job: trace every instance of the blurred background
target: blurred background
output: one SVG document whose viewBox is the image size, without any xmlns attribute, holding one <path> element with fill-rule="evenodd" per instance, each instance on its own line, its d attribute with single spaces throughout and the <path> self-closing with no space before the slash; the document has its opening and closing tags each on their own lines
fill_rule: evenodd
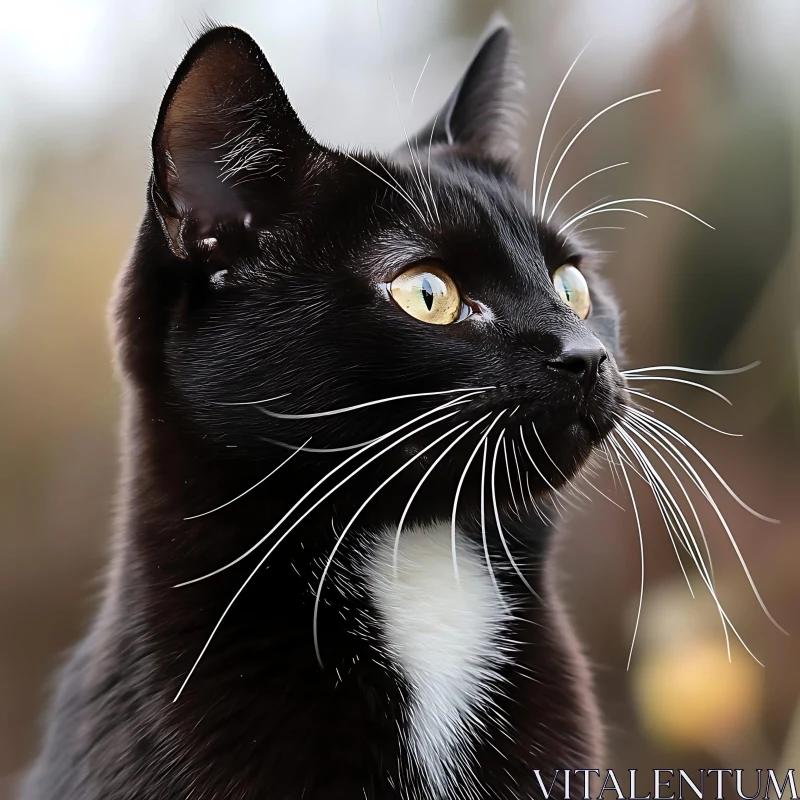
<svg viewBox="0 0 800 800">
<path fill-rule="evenodd" d="M 702 380 L 729 395 L 734 406 L 689 386 L 653 382 L 654 394 L 713 424 L 745 434 L 741 440 L 720 436 L 661 406 L 658 414 L 687 434 L 750 505 L 781 522 L 773 526 L 746 513 L 718 485 L 714 492 L 768 607 L 790 637 L 766 620 L 728 538 L 712 513 L 704 516 L 720 599 L 761 666 L 735 641 L 729 664 L 719 615 L 694 573 L 688 572 L 698 598 L 692 599 L 649 488 L 633 477 L 643 526 L 646 572 L 643 614 L 630 671 L 626 667 L 639 597 L 640 547 L 629 497 L 604 473 L 597 483 L 626 509 L 622 511 L 600 497 L 568 516 L 560 557 L 564 595 L 594 666 L 609 737 L 609 764 L 613 768 L 800 767 L 800 502 L 800 379 L 800 210 L 800 4 L 794 0 L 551 0 L 497 3 L 484 0 L 381 0 L 381 25 L 374 0 L 224 0 L 75 0 L 5 3 L 0 24 L 0 468 L 0 798 L 35 751 L 39 718 L 54 667 L 86 626 L 107 554 L 110 511 L 115 484 L 120 386 L 112 371 L 105 316 L 112 281 L 139 224 L 149 169 L 149 138 L 163 90 L 205 16 L 245 28 L 260 42 L 306 124 L 323 142 L 391 149 L 403 139 L 389 71 L 409 130 L 431 117 L 457 80 L 491 12 L 502 8 L 519 36 L 528 85 L 527 150 L 520 174 L 529 186 L 541 124 L 554 92 L 577 52 L 596 36 L 562 92 L 543 143 L 543 165 L 566 132 L 617 99 L 658 87 L 662 93 L 626 103 L 599 119 L 571 150 L 555 181 L 555 198 L 585 174 L 616 162 L 631 162 L 580 184 L 565 203 L 572 212 L 603 198 L 653 197 L 687 207 L 715 226 L 715 232 L 666 207 L 637 205 L 649 218 L 607 213 L 588 226 L 625 227 L 590 232 L 624 310 L 627 367 L 680 364 L 714 370 L 762 361 L 751 373 Z"/>
</svg>

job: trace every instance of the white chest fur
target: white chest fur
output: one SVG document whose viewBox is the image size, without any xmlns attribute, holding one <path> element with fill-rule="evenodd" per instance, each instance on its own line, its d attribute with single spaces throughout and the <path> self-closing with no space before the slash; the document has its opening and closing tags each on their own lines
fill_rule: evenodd
<svg viewBox="0 0 800 800">
<path fill-rule="evenodd" d="M 395 531 L 390 531 L 378 539 L 367 566 L 367 586 L 381 619 L 385 649 L 412 689 L 406 731 L 409 758 L 430 798 L 468 798 L 476 789 L 468 759 L 484 724 L 491 719 L 502 725 L 494 698 L 501 689 L 499 671 L 510 655 L 507 626 L 512 614 L 493 584 L 483 555 L 458 536 L 456 548 L 458 578 L 455 573 L 449 525 L 402 532 L 395 566 Z"/>
</svg>

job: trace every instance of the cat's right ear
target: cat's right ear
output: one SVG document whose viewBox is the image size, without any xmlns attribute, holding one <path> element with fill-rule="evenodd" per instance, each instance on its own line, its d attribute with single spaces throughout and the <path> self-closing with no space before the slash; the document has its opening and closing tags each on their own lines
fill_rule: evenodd
<svg viewBox="0 0 800 800">
<path fill-rule="evenodd" d="M 299 201 L 329 153 L 306 132 L 262 51 L 249 35 L 236 28 L 224 27 L 208 30 L 189 50 L 167 89 L 158 117 L 152 143 L 153 155 L 152 202 L 174 255 L 185 259 L 195 242 L 215 236 L 220 229 L 248 231 L 268 224 L 271 218 Z"/>
</svg>

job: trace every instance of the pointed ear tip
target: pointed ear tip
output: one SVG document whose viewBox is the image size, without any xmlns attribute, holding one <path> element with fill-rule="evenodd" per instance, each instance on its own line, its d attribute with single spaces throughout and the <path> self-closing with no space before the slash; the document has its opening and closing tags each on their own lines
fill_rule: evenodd
<svg viewBox="0 0 800 800">
<path fill-rule="evenodd" d="M 510 41 L 515 39 L 512 26 L 505 14 L 501 11 L 497 10 L 491 16 L 485 28 L 485 32 L 483 38 L 485 42 L 498 38 Z"/>
<path fill-rule="evenodd" d="M 206 19 L 202 26 L 199 34 L 192 44 L 184 57 L 184 61 L 191 55 L 196 54 L 220 40 L 238 44 L 252 45 L 256 43 L 252 36 L 239 27 L 219 25 L 210 19 Z"/>
</svg>

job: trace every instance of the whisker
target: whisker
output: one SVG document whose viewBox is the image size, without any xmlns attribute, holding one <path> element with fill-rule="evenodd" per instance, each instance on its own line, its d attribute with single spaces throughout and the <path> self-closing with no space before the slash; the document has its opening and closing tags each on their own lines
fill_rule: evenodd
<svg viewBox="0 0 800 800">
<path fill-rule="evenodd" d="M 594 36 L 580 51 L 570 66 L 557 89 L 546 114 L 540 134 L 535 156 L 532 189 L 532 216 L 536 217 L 537 186 L 538 166 L 544 137 L 551 114 L 564 85 L 581 57 L 593 40 Z"/>
<path fill-rule="evenodd" d="M 581 234 L 601 230 L 625 230 L 625 228 L 620 226 L 596 226 L 589 228 L 579 228 L 574 231 L 575 234 Z"/>
<path fill-rule="evenodd" d="M 686 215 L 699 222 L 711 230 L 715 230 L 714 227 L 696 215 L 681 207 L 663 200 L 650 198 L 623 198 L 625 199 L 614 200 L 597 207 L 591 212 L 587 212 L 568 222 L 558 231 L 560 235 L 569 227 L 578 221 L 591 213 L 597 213 L 602 208 L 620 203 L 639 202 L 651 203 L 668 207 L 678 211 Z"/>
<path fill-rule="evenodd" d="M 524 488 L 522 482 L 522 475 L 520 467 L 519 460 L 516 449 L 516 443 L 512 440 L 512 453 L 515 463 L 520 492 L 520 496 L 523 502 L 526 512 L 529 510 L 526 498 L 525 497 Z M 505 447 L 505 441 L 504 443 L 504 449 Z"/>
<path fill-rule="evenodd" d="M 531 422 L 531 426 L 543 452 L 563 478 L 569 485 L 569 480 L 565 474 L 552 458 L 549 454 L 544 445 L 533 422 Z M 602 491 L 589 480 L 585 475 L 581 476 L 586 483 L 599 494 L 614 505 L 621 508 L 616 502 Z M 579 494 L 591 503 L 591 499 L 581 490 L 577 486 L 573 485 L 573 489 Z"/>
<path fill-rule="evenodd" d="M 522 445 L 532 465 L 547 486 L 555 493 L 558 491 L 555 488 L 545 476 L 534 460 L 531 454 L 524 436 L 524 432 L 520 428 L 520 437 Z"/>
<path fill-rule="evenodd" d="M 230 505 L 260 486 L 270 477 L 274 474 L 292 459 L 298 453 L 303 450 L 306 444 L 312 440 L 310 436 L 304 444 L 293 451 L 288 457 L 266 475 L 249 488 L 242 492 L 232 499 L 210 510 L 191 516 L 185 517 L 184 521 L 200 518 L 220 510 Z"/>
<path fill-rule="evenodd" d="M 671 543 L 675 552 L 678 563 L 692 597 L 695 598 L 695 594 L 677 547 L 678 540 L 688 553 L 692 554 L 683 530 L 679 528 L 674 510 L 675 501 L 662 479 L 658 475 L 646 455 L 624 430 L 619 428 L 617 432 L 641 466 L 644 472 L 648 477 L 648 482 L 665 525 Z"/>
<path fill-rule="evenodd" d="M 587 211 L 581 212 L 569 219 L 559 231 L 560 235 L 567 226 L 573 222 L 577 222 L 590 216 L 598 214 L 616 212 L 629 213 L 647 219 L 649 218 L 647 214 L 636 210 L 620 207 L 599 208 L 597 205 Z"/>
<path fill-rule="evenodd" d="M 437 112 L 432 124 L 429 139 L 427 157 L 427 181 L 438 222 L 441 222 L 432 187 L 431 174 L 431 162 L 432 142 L 440 112 Z"/>
<path fill-rule="evenodd" d="M 766 522 L 778 524 L 779 520 L 771 518 L 759 513 L 744 502 L 731 488 L 704 455 L 687 439 L 666 423 L 659 419 L 632 408 L 631 412 L 640 418 L 660 428 L 669 435 L 690 449 L 704 464 L 711 472 L 731 497 L 744 509 L 756 517 Z"/>
<path fill-rule="evenodd" d="M 621 452 L 621 447 L 617 442 L 613 432 L 608 435 L 608 440 L 611 447 L 620 457 L 620 465 L 625 482 L 627 486 L 633 509 L 636 521 L 640 547 L 641 559 L 640 565 L 641 569 L 641 575 L 639 599 L 636 620 L 628 659 L 627 668 L 629 671 L 631 663 L 634 647 L 640 623 L 643 603 L 645 571 L 644 554 L 644 546 L 641 522 L 632 487 L 624 463 Z"/>
<path fill-rule="evenodd" d="M 612 478 L 615 486 L 621 486 L 621 480 L 617 468 L 617 462 L 612 457 L 606 441 L 602 441 L 601 446 L 607 462 L 608 462 L 611 469 Z"/>
<path fill-rule="evenodd" d="M 519 506 L 516 500 L 515 492 L 513 487 L 508 454 L 506 443 L 502 436 L 498 440 L 498 445 L 501 440 L 503 445 L 505 463 L 508 480 L 509 489 L 515 510 L 518 517 L 520 516 Z"/>
<path fill-rule="evenodd" d="M 398 186 L 394 186 L 379 174 L 366 165 L 350 153 L 346 153 L 345 157 L 353 161 L 375 177 L 404 199 L 418 215 L 424 224 L 427 224 L 427 220 L 419 207 L 416 203 L 406 191 Z"/>
<path fill-rule="evenodd" d="M 639 390 L 628 388 L 627 391 L 631 394 L 635 395 L 649 401 L 654 402 L 667 407 L 679 413 L 697 423 L 717 433 L 728 436 L 741 438 L 742 434 L 725 431 L 717 428 L 709 424 L 674 405 Z"/>
<path fill-rule="evenodd" d="M 550 221 L 565 198 L 578 186 L 587 180 L 596 175 L 601 173 L 631 163 L 626 161 L 627 162 L 621 162 L 602 168 L 590 173 L 574 183 L 571 187 L 564 192 L 557 202 L 556 202 L 547 218 L 547 222 L 551 222 Z"/>
<path fill-rule="evenodd" d="M 636 413 L 640 420 L 661 443 L 678 459 L 682 467 L 693 481 L 714 511 L 724 530 L 734 550 L 756 598 L 764 613 L 776 627 L 784 633 L 788 632 L 775 620 L 763 600 L 757 588 L 739 547 L 724 516 L 699 475 L 692 465 L 676 447 L 662 434 L 658 430 L 654 423 L 658 423 L 665 428 L 670 428 L 658 420 L 642 414 Z M 704 462 L 709 468 L 716 472 L 707 461 L 691 443 L 685 442 Z M 718 480 L 725 485 L 722 481 L 718 476 Z M 673 435 L 677 432 L 672 431 Z"/>
<path fill-rule="evenodd" d="M 500 591 L 492 565 L 488 548 L 486 522 L 485 509 L 485 487 L 486 469 L 488 449 L 488 440 L 484 438 L 483 445 L 483 451 L 481 481 L 481 498 L 480 505 L 482 540 L 487 570 L 498 598 L 503 606 L 508 606 Z"/>
<path fill-rule="evenodd" d="M 468 427 L 447 446 L 436 458 L 427 469 L 412 492 L 400 517 L 396 533 L 393 551 L 393 567 L 395 576 L 397 575 L 397 571 L 400 537 L 406 517 L 416 496 L 429 476 L 446 455 L 466 436 L 479 425 L 491 416 L 491 412 L 486 414 Z M 463 426 L 459 425 L 452 432 Z"/>
<path fill-rule="evenodd" d="M 369 495 L 358 508 L 337 538 L 321 574 L 315 598 L 312 627 L 315 651 L 319 665 L 324 668 L 321 656 L 318 635 L 318 611 L 324 582 L 336 554 L 347 533 L 363 510 L 368 504 L 383 488 L 408 467 L 416 462 L 418 458 L 448 437 L 467 424 L 466 420 L 450 429 L 413 455 L 378 486 Z"/>
<path fill-rule="evenodd" d="M 413 91 L 410 103 L 410 109 L 412 109 L 414 104 L 415 98 L 425 72 L 432 56 L 430 53 L 427 57 L 420 74 Z"/>
<path fill-rule="evenodd" d="M 177 584 L 175 588 L 185 586 L 211 577 L 229 568 L 245 558 L 253 552 L 271 536 L 283 523 L 320 485 L 366 450 L 414 424 L 420 420 L 451 406 L 463 404 L 469 400 L 463 398 L 449 401 L 423 414 L 385 434 L 347 458 L 331 470 L 309 489 L 260 540 L 238 557 L 219 568 L 202 576 Z M 389 449 L 397 445 L 409 435 L 413 435 L 414 431 L 394 442 L 372 457 L 326 494 L 305 513 L 295 525 L 333 492 L 370 463 Z M 448 418 L 458 412 L 457 410 L 442 417 L 438 421 Z"/>
<path fill-rule="evenodd" d="M 292 393 L 285 393 L 280 395 L 262 400 L 242 402 L 214 402 L 213 405 L 230 406 L 242 406 L 263 404 L 289 396 Z"/>
<path fill-rule="evenodd" d="M 401 442 L 429 427 L 457 414 L 457 410 L 428 422 L 412 430 L 357 468 L 348 476 L 313 505 L 281 535 L 260 560 L 249 574 L 226 606 L 181 686 L 173 702 L 177 701 L 208 648 L 217 631 L 235 602 L 252 579 L 262 567 L 269 557 L 299 523 L 332 493 L 370 463 Z M 238 562 L 262 543 L 275 529 L 274 527 L 270 532 L 244 554 L 232 561 L 227 565 L 202 577 L 209 577 Z M 178 585 L 182 586 L 204 579 L 198 578 Z M 418 421 L 420 417 L 408 423 L 405 427 Z"/>
<path fill-rule="evenodd" d="M 421 165 L 419 168 L 419 175 L 417 169 L 417 161 L 415 157 L 414 151 L 411 146 L 407 129 L 403 117 L 391 66 L 387 61 L 387 66 L 398 116 L 411 160 L 415 182 L 420 190 L 424 204 L 428 213 L 428 216 L 432 222 L 431 210 L 422 183 L 420 176 L 421 172 Z M 383 38 L 383 26 L 379 0 L 376 0 L 376 7 L 380 32 Z"/>
<path fill-rule="evenodd" d="M 430 396 L 438 396 L 457 393 L 479 393 L 496 387 L 477 387 L 473 389 L 456 389 L 404 394 L 388 398 L 384 398 L 342 408 L 306 414 L 285 414 L 264 409 L 263 412 L 268 415 L 280 419 L 305 419 L 325 417 L 357 410 L 398 400 Z"/>
<path fill-rule="evenodd" d="M 498 506 L 495 479 L 495 475 L 497 456 L 501 441 L 503 441 L 504 431 L 501 430 L 493 452 L 491 479 L 492 497 L 495 519 L 501 543 L 513 568 L 522 582 L 535 597 L 539 597 L 537 593 L 530 584 L 523 574 L 513 557 L 505 537 L 504 532 L 500 518 Z"/>
<path fill-rule="evenodd" d="M 591 201 L 568 217 L 562 224 L 566 224 L 575 219 L 584 212 L 592 210 L 599 207 L 602 203 L 610 198 L 612 194 L 607 194 L 598 199 Z M 640 212 L 635 212 L 636 214 L 647 218 L 647 215 Z"/>
<path fill-rule="evenodd" d="M 260 440 L 278 447 L 294 451 L 302 450 L 307 453 L 336 453 L 354 450 L 362 448 L 375 442 L 375 439 L 369 441 L 347 446 L 332 448 L 313 448 L 293 445 L 289 443 L 264 437 L 261 437 Z"/>
<path fill-rule="evenodd" d="M 707 375 L 727 375 L 740 374 L 752 370 L 761 364 L 761 361 L 755 361 L 747 365 L 739 368 L 724 370 L 707 370 L 697 369 L 680 366 L 652 366 L 621 371 L 625 375 L 630 375 L 648 372 L 659 371 L 673 371 Z"/>
<path fill-rule="evenodd" d="M 502 409 L 481 436 L 476 446 L 468 458 L 461 476 L 457 485 L 451 517 L 451 542 L 453 566 L 456 583 L 460 583 L 457 561 L 456 536 L 457 514 L 458 501 L 462 487 L 469 469 L 482 444 L 485 442 L 492 429 L 505 413 Z"/>
<path fill-rule="evenodd" d="M 651 376 L 653 375 L 644 376 L 628 375 L 623 373 L 627 381 L 637 380 L 644 381 L 662 381 L 687 385 L 703 390 L 720 398 L 728 404 L 732 406 L 732 402 L 724 395 L 710 387 L 695 382 L 682 379 L 664 376 Z"/>
<path fill-rule="evenodd" d="M 552 458 L 544 446 L 535 424 L 531 420 L 531 427 L 542 450 L 546 457 L 564 479 L 566 484 L 569 485 L 569 480 L 561 469 Z M 585 498 L 590 501 L 590 498 L 578 488 L 573 486 L 572 488 Z"/>
<path fill-rule="evenodd" d="M 525 476 L 527 492 L 535 511 L 541 520 L 546 524 L 552 525 L 553 523 L 549 516 L 546 515 L 543 510 L 541 510 L 534 497 L 534 494 L 530 488 L 529 474 L 526 470 Z"/>
<path fill-rule="evenodd" d="M 729 661 L 730 659 L 730 643 L 727 628 L 729 626 L 748 653 L 756 662 L 763 666 L 762 662 L 754 654 L 743 639 L 725 611 L 718 599 L 714 587 L 714 575 L 709 546 L 697 511 L 680 479 L 670 465 L 657 449 L 655 445 L 659 443 L 645 427 L 637 424 L 635 420 L 628 418 L 623 422 L 628 426 L 634 425 L 638 429 L 638 433 L 629 426 L 629 430 L 648 446 L 659 458 L 669 471 L 680 488 L 690 508 L 701 535 L 708 559 L 708 568 L 706 568 L 698 546 L 687 520 L 681 512 L 684 524 L 693 544 L 696 554 L 692 556 L 701 572 L 701 576 L 717 606 L 723 625 L 727 646 Z M 666 451 L 674 458 L 674 454 Z"/>
<path fill-rule="evenodd" d="M 556 157 L 562 144 L 573 131 L 579 125 L 583 122 L 584 117 L 578 117 L 562 135 L 558 140 L 553 148 L 543 169 L 538 188 L 538 200 L 541 200 L 542 191 L 550 165 Z M 527 197 L 527 192 L 525 196 Z"/>
<path fill-rule="evenodd" d="M 714 581 L 713 565 L 708 542 L 696 508 L 678 475 L 656 446 L 657 442 L 639 422 L 629 417 L 624 417 L 619 421 L 653 452 L 665 466 L 681 490 L 685 500 L 689 506 L 703 541 L 708 560 L 709 580 L 713 585 Z M 689 552 L 696 553 L 695 563 L 702 571 L 706 569 L 704 560 L 690 526 L 680 506 L 670 492 L 669 494 L 683 522 L 683 529 L 688 536 L 687 545 L 690 539 L 695 548 Z M 665 491 L 667 491 L 666 485 L 653 467 L 652 475 L 658 479 Z"/>
<path fill-rule="evenodd" d="M 594 116 L 583 126 L 580 129 L 565 148 L 557 162 L 549 181 L 542 205 L 543 214 L 546 212 L 548 198 L 555 178 L 564 159 L 577 140 L 590 125 L 606 113 L 616 107 L 633 100 L 660 92 L 660 88 L 640 93 L 627 97 L 608 106 Z"/>
<path fill-rule="evenodd" d="M 415 143 L 416 159 L 419 166 L 420 183 L 427 188 L 437 221 L 441 222 L 430 178 L 430 145 L 428 152 L 428 160 L 427 181 L 426 183 L 419 154 L 419 147 L 418 134 L 415 134 Z M 409 110 L 409 114 L 413 108 L 416 95 L 426 69 L 431 58 L 431 54 L 429 54 L 423 67 L 412 94 Z M 431 130 L 431 144 L 435 125 L 435 120 Z"/>
</svg>

